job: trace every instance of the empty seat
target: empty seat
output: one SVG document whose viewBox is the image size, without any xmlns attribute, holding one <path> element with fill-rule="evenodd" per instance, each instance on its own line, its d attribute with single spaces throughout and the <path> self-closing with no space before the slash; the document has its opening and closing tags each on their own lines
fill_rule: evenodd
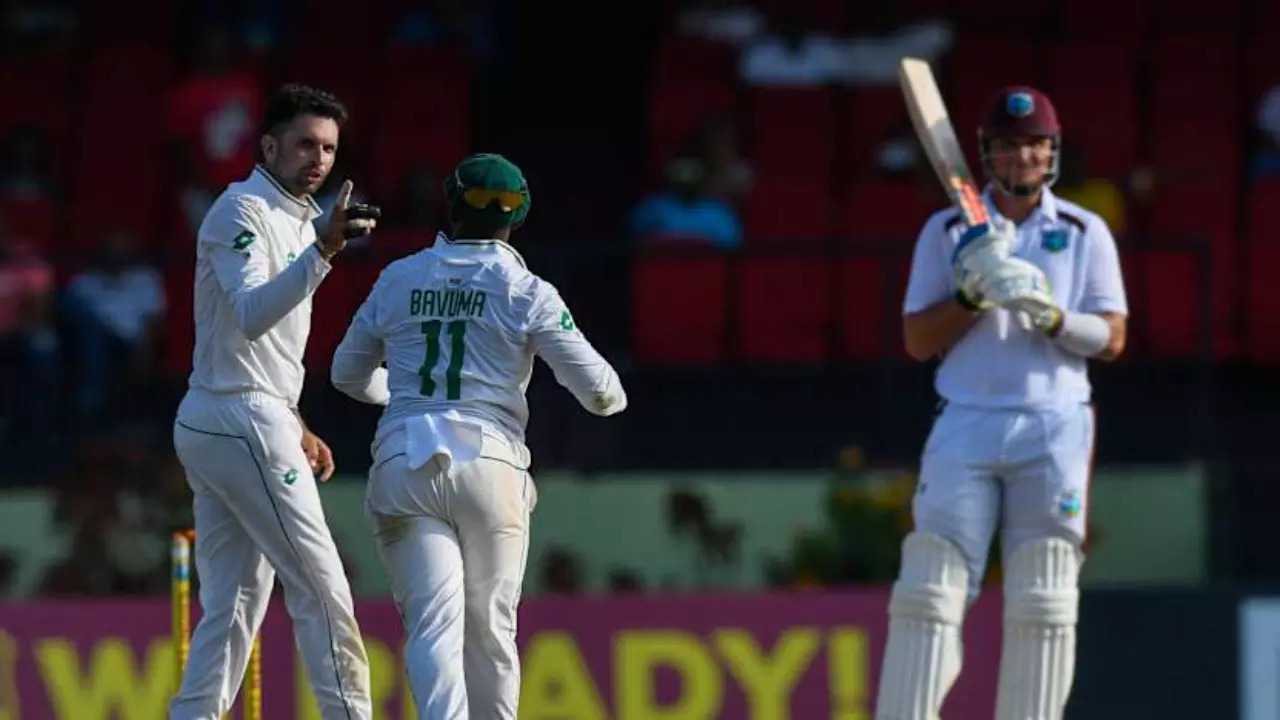
<svg viewBox="0 0 1280 720">
<path fill-rule="evenodd" d="M 835 129 L 835 96 L 833 91 L 823 88 L 761 88 L 753 91 L 750 102 L 749 129 L 750 156 L 756 173 L 762 177 L 800 181 L 830 186 L 834 165 L 831 151 L 834 145 Z"/>
<path fill-rule="evenodd" d="M 1121 44 L 1112 42 L 1062 45 L 1052 48 L 1048 54 L 1046 88 L 1055 105 L 1064 133 L 1064 142 L 1083 149 L 1087 162 L 1086 167 L 1089 174 L 1120 178 L 1128 174 L 1136 163 L 1139 138 L 1132 52 Z"/>
<path fill-rule="evenodd" d="M 741 358 L 750 361 L 784 363 L 818 363 L 824 361 L 831 351 L 834 265 L 821 256 L 781 256 L 767 254 L 744 258 L 740 261 L 736 280 L 738 321 L 737 325 L 738 353 Z"/>
<path fill-rule="evenodd" d="M 876 256 L 858 256 L 843 260 L 839 266 L 838 305 L 841 321 L 841 352 L 846 357 L 861 359 L 877 359 L 887 354 L 888 344 L 892 336 L 889 332 L 890 310 L 899 306 L 901 298 L 889 297 L 889 285 L 883 260 Z M 897 313 L 893 313 L 893 321 L 896 325 Z"/>
<path fill-rule="evenodd" d="M 762 178 L 753 185 L 749 199 L 744 209 L 746 234 L 749 243 L 821 243 L 832 236 L 831 196 L 826 186 L 770 180 Z"/>
<path fill-rule="evenodd" d="M 698 132 L 705 119 L 713 114 L 734 115 L 737 96 L 732 85 L 708 82 L 686 81 L 657 82 L 651 94 L 649 109 L 649 170 L 660 171 L 676 152 Z"/>
<path fill-rule="evenodd" d="M 1065 36 L 1084 39 L 1100 38 L 1121 40 L 1137 48 L 1146 24 L 1146 10 L 1149 5 L 1154 5 L 1155 0 L 1072 0 L 1061 4 L 1062 20 Z"/>
<path fill-rule="evenodd" d="M 80 120 L 79 151 L 75 168 L 72 215 L 74 248 L 83 249 L 96 245 L 107 230 L 126 229 L 148 245 L 162 235 L 160 200 L 164 194 L 165 151 L 164 128 L 168 82 L 168 52 L 145 44 L 100 47 L 87 61 L 87 91 Z M 127 182 L 112 182 L 124 167 L 128 169 Z"/>
<path fill-rule="evenodd" d="M 1275 330 L 1280 327 L 1280 293 L 1276 293 L 1274 269 L 1280 265 L 1280 243 L 1265 244 L 1251 243 L 1246 248 L 1247 266 L 1247 275 L 1245 279 L 1247 297 L 1246 310 L 1245 346 L 1248 356 L 1253 360 L 1268 363 L 1280 363 L 1280 333 Z"/>
<path fill-rule="evenodd" d="M 448 47 L 432 48 L 391 48 L 385 58 L 383 71 L 384 85 L 378 111 L 374 116 L 373 164 L 375 190 L 384 198 L 398 197 L 405 174 L 419 168 L 428 170 L 438 178 L 443 177 L 468 153 L 470 140 L 470 84 L 469 65 L 461 50 Z"/>
<path fill-rule="evenodd" d="M 864 244 L 902 243 L 909 248 L 932 213 L 946 206 L 947 200 L 940 190 L 934 191 L 932 185 L 925 187 L 916 182 L 886 182 L 855 185 L 847 192 L 838 212 L 841 234 Z"/>
<path fill-rule="evenodd" d="M 725 358 L 728 267 L 725 255 L 711 251 L 691 249 L 679 252 L 669 251 L 640 255 L 632 264 L 631 316 L 634 353 L 640 361 L 659 364 L 715 365 Z"/>
<path fill-rule="evenodd" d="M 1128 289 L 1131 315 L 1135 322 L 1141 352 L 1146 355 L 1169 357 L 1195 357 L 1201 352 L 1202 306 L 1208 299 L 1194 289 L 1203 287 L 1208 277 L 1203 275 L 1197 253 L 1187 250 L 1159 249 L 1130 253 L 1124 261 L 1137 265 L 1128 274 L 1136 280 Z"/>
<path fill-rule="evenodd" d="M 855 182 L 874 167 L 877 152 L 885 141 L 898 132 L 915 142 L 912 128 L 903 100 L 902 93 L 897 87 L 856 89 L 849 95 L 846 114 L 847 120 L 844 134 L 847 173 Z"/>
<path fill-rule="evenodd" d="M 1250 214 L 1249 240 L 1253 243 L 1280 245 L 1280 179 L 1271 178 L 1257 183 L 1251 189 L 1249 198 Z"/>
</svg>

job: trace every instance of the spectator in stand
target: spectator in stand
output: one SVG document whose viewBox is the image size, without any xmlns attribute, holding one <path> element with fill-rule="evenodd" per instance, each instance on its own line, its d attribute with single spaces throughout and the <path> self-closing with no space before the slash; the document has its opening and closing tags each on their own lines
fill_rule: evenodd
<svg viewBox="0 0 1280 720">
<path fill-rule="evenodd" d="M 1100 215 L 1117 237 L 1122 236 L 1126 228 L 1126 195 L 1116 183 L 1105 177 L 1089 176 L 1087 172 L 1087 155 L 1081 147 L 1067 144 L 1063 146 L 1060 155 L 1060 173 L 1053 189 L 1058 196 L 1076 203 Z"/>
<path fill-rule="evenodd" d="M 752 167 L 739 152 L 732 120 L 726 115 L 714 112 L 705 119 L 698 135 L 698 152 L 707 169 L 707 194 L 725 201 L 735 207 L 740 207 L 752 185 L 754 178 Z"/>
<path fill-rule="evenodd" d="M 27 203 L 56 200 L 57 193 L 50 165 L 48 139 L 39 127 L 24 126 L 14 130 L 4 143 L 4 161 L 0 168 L 0 197 L 6 200 Z"/>
<path fill-rule="evenodd" d="M 1259 105 L 1256 118 L 1254 148 L 1251 160 L 1251 176 L 1254 181 L 1280 175 L 1280 84 L 1271 88 L 1263 97 Z"/>
<path fill-rule="evenodd" d="M 671 242 L 705 244 L 724 249 L 734 249 L 740 246 L 742 233 L 739 220 L 732 208 L 721 199 L 708 195 L 706 190 L 708 177 L 705 163 L 696 157 L 684 156 L 670 162 L 667 169 L 667 188 L 661 192 L 643 199 L 632 212 L 629 223 L 630 234 L 635 240 L 646 243 Z"/>
<path fill-rule="evenodd" d="M 13 235 L 5 218 L 0 215 L 0 362 L 7 370 L 0 381 L 0 422 L 5 424 L 4 430 L 15 439 L 38 439 L 50 431 L 55 413 L 59 373 L 59 341 L 55 329 L 53 269 L 36 249 Z"/>
<path fill-rule="evenodd" d="M 109 371 L 100 375 L 113 384 L 115 399 L 130 399 L 126 402 L 110 404 L 117 411 L 141 409 L 138 399 L 145 399 L 158 356 L 158 341 L 162 335 L 165 312 L 165 291 L 163 279 L 158 270 L 142 260 L 132 237 L 125 232 L 113 232 L 106 237 L 89 268 L 74 277 L 68 288 L 98 327 L 94 336 L 103 339 L 106 351 L 99 354 L 107 360 Z"/>
<path fill-rule="evenodd" d="M 227 30 L 216 25 L 203 26 L 194 48 L 191 73 L 174 89 L 169 111 L 169 131 L 180 164 L 194 163 L 199 175 L 220 190 L 228 184 L 240 179 L 252 169 L 256 156 L 258 139 L 256 121 L 261 113 L 262 95 L 256 78 L 233 70 L 231 66 L 232 40 Z"/>
</svg>

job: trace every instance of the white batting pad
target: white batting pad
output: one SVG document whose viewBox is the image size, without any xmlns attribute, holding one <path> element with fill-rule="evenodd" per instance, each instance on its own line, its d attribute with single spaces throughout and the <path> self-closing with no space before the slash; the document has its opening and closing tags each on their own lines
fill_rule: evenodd
<svg viewBox="0 0 1280 720">
<path fill-rule="evenodd" d="M 1073 680 L 1078 606 L 1078 575 L 1083 558 L 1076 545 L 1061 538 L 1043 538 L 1018 547 L 1008 558 L 1005 569 L 1005 603 L 1002 656 L 997 694 L 996 720 L 1061 720 Z"/>
<path fill-rule="evenodd" d="M 969 571 L 965 558 L 953 543 L 930 533 L 912 533 L 904 540 L 900 576 L 894 587 L 889 609 L 889 635 L 882 664 L 876 713 L 877 720 L 937 720 L 942 703 L 959 673 L 962 661 L 960 629 L 965 615 Z"/>
</svg>

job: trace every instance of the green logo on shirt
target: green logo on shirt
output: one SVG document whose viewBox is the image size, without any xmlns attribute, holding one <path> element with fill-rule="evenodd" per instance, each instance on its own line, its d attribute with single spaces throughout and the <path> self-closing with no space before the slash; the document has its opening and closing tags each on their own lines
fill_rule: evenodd
<svg viewBox="0 0 1280 720">
<path fill-rule="evenodd" d="M 296 481 L 299 474 L 296 469 L 289 469 L 282 477 L 282 481 L 285 485 L 292 486 Z"/>
<path fill-rule="evenodd" d="M 255 242 L 256 238 L 253 232 L 246 230 L 238 234 L 233 240 L 233 250 L 237 252 L 247 252 L 248 248 Z"/>
<path fill-rule="evenodd" d="M 560 329 L 566 332 L 572 332 L 576 327 L 573 319 L 569 311 L 566 309 L 561 312 L 559 323 Z"/>
<path fill-rule="evenodd" d="M 286 259 L 288 263 L 293 263 L 297 258 L 297 253 L 293 251 L 289 251 L 287 254 Z"/>
</svg>

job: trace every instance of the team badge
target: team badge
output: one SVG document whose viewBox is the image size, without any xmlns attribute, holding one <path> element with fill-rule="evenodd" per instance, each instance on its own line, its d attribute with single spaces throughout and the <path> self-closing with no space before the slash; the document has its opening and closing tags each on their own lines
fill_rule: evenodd
<svg viewBox="0 0 1280 720">
<path fill-rule="evenodd" d="M 253 232 L 245 230 L 237 235 L 233 240 L 232 245 L 233 250 L 240 253 L 247 254 L 250 246 L 255 242 L 256 238 Z"/>
<path fill-rule="evenodd" d="M 1068 232 L 1062 228 L 1043 231 L 1041 238 L 1041 247 L 1048 252 L 1055 253 L 1062 251 L 1068 246 Z"/>
<path fill-rule="evenodd" d="M 1066 518 L 1076 518 L 1081 514 L 1083 507 L 1083 502 L 1079 493 L 1073 490 L 1059 494 L 1057 502 L 1057 510 L 1060 515 Z"/>
<path fill-rule="evenodd" d="M 1035 109 L 1035 104 L 1034 99 L 1029 93 L 1023 92 L 1017 92 L 1009 95 L 1006 101 L 1006 108 L 1008 113 L 1015 117 L 1022 118 L 1031 115 Z"/>
</svg>

